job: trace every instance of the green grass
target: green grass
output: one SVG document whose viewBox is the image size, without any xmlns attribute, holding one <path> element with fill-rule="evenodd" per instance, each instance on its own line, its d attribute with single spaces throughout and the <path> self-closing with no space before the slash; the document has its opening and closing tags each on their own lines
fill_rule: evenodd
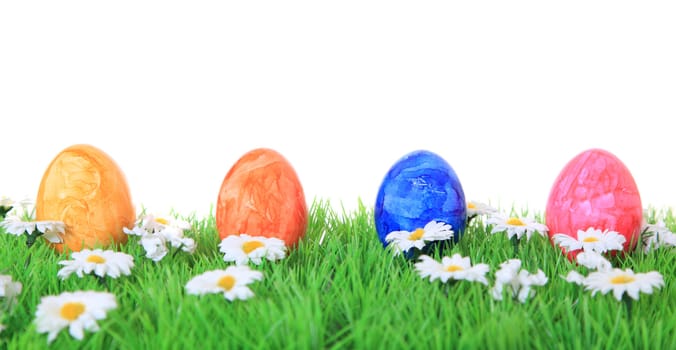
<svg viewBox="0 0 676 350">
<path fill-rule="evenodd" d="M 458 253 L 491 266 L 488 277 L 491 284 L 499 264 L 510 258 L 519 257 L 528 271 L 544 270 L 550 281 L 524 304 L 514 300 L 494 301 L 487 286 L 478 283 L 460 282 L 453 284 L 432 283 L 417 276 L 413 263 L 382 248 L 374 228 L 372 209 L 362 206 L 354 212 L 336 214 L 327 202 L 318 201 L 312 205 L 307 235 L 285 260 L 251 266 L 264 272 L 264 280 L 250 285 L 256 296 L 246 301 L 229 302 L 219 293 L 200 297 L 186 294 L 185 285 L 190 278 L 203 272 L 227 267 L 217 247 L 219 241 L 214 218 L 188 218 L 195 229 L 189 233 L 199 242 L 194 256 L 180 252 L 157 263 L 144 257 L 144 250 L 130 236 L 130 243 L 118 248 L 136 258 L 132 275 L 108 280 L 108 290 L 116 295 L 119 306 L 99 322 L 101 329 L 97 333 L 86 332 L 83 341 L 74 340 L 64 329 L 50 348 L 135 349 L 182 349 L 186 348 L 401 349 L 415 348 L 454 349 L 676 349 L 676 249 L 663 249 L 647 254 L 637 251 L 613 263 L 637 272 L 658 271 L 664 276 L 665 286 L 633 303 L 632 318 L 628 317 L 626 307 L 609 294 L 592 296 L 577 285 L 567 283 L 561 277 L 574 267 L 544 238 L 536 235 L 528 242 L 522 242 L 516 257 L 511 242 L 502 235 L 490 235 L 480 220 L 472 221 L 463 238 L 444 255 Z M 0 346 L 12 349 L 37 349 L 47 347 L 46 334 L 38 334 L 33 321 L 36 308 L 42 296 L 77 290 L 107 290 L 94 276 L 79 279 L 74 275 L 63 281 L 57 278 L 58 262 L 65 258 L 40 241 L 28 249 L 24 238 L 0 233 L 0 273 L 10 275 L 24 285 L 17 305 L 1 318 L 7 328 L 0 336 Z M 650 215 L 663 218 L 673 231 L 675 223 L 673 213 L 653 211 Z M 28 268 L 23 267 L 29 254 L 31 258 Z M 318 243 L 325 232 L 323 244 Z"/>
</svg>

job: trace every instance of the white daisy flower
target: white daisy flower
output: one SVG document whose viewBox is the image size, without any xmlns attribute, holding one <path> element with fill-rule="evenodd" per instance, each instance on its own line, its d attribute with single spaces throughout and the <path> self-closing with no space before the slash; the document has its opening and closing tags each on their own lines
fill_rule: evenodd
<svg viewBox="0 0 676 350">
<path fill-rule="evenodd" d="M 59 295 L 42 297 L 37 309 L 35 322 L 39 333 L 48 333 L 48 343 L 51 343 L 62 329 L 68 327 L 70 335 L 79 340 L 83 339 L 85 330 L 95 332 L 100 329 L 96 321 L 105 318 L 108 311 L 117 308 L 117 304 L 115 296 L 110 293 L 90 291 L 77 291 L 75 292 L 65 292 Z"/>
<path fill-rule="evenodd" d="M 665 285 L 662 275 L 656 271 L 652 271 L 647 273 L 635 273 L 630 269 L 623 270 L 615 268 L 604 271 L 598 271 L 590 273 L 584 281 L 585 289 L 592 291 L 592 296 L 599 292 L 605 295 L 612 290 L 615 298 L 620 301 L 625 293 L 634 300 L 639 300 L 639 291 L 648 294 L 652 294 L 653 288 L 659 288 Z"/>
<path fill-rule="evenodd" d="M 190 238 L 185 237 L 181 239 L 181 244 L 178 246 L 181 247 L 181 250 L 190 254 L 194 253 L 196 249 L 196 242 L 191 238 Z"/>
<path fill-rule="evenodd" d="M 9 205 L 13 208 L 7 212 L 8 217 L 10 215 L 21 217 L 20 218 L 25 221 L 31 221 L 35 220 L 35 212 L 34 201 L 29 198 L 25 198 L 19 201 L 14 201 Z"/>
<path fill-rule="evenodd" d="M 600 253 L 604 253 L 610 250 L 622 250 L 626 239 L 625 237 L 614 231 L 596 229 L 591 227 L 584 231 L 578 229 L 577 238 L 561 233 L 557 233 L 553 235 L 554 243 L 565 249 L 568 252 L 581 249 L 587 252 L 590 251 L 594 251 Z"/>
<path fill-rule="evenodd" d="M 676 246 L 676 235 L 667 228 L 664 221 L 660 220 L 655 224 L 644 224 L 642 238 L 643 249 L 646 253 L 656 249 L 662 246 Z"/>
<path fill-rule="evenodd" d="M 241 266 L 230 266 L 223 270 L 213 270 L 194 277 L 186 284 L 187 294 L 202 295 L 209 293 L 223 293 L 225 298 L 231 301 L 238 299 L 244 300 L 254 296 L 254 294 L 248 286 L 251 282 L 263 280 L 263 272 L 252 270 L 246 265 Z"/>
<path fill-rule="evenodd" d="M 185 251 L 192 253 L 195 249 L 196 245 L 193 239 L 185 237 L 183 230 L 177 227 L 172 227 L 168 226 L 163 229 L 155 232 L 156 235 L 160 235 L 164 237 L 167 242 L 171 244 L 172 247 L 177 248 L 182 247 L 180 248 L 190 247 L 187 249 L 181 249 Z"/>
<path fill-rule="evenodd" d="M 15 215 L 8 215 L 0 224 L 5 229 L 6 233 L 18 236 L 25 234 L 30 235 L 37 231 L 44 238 L 53 243 L 62 243 L 63 241 L 60 235 L 65 234 L 65 223 L 58 221 L 24 221 L 21 216 Z"/>
<path fill-rule="evenodd" d="M 22 285 L 20 282 L 12 280 L 12 276 L 8 275 L 0 275 L 0 297 L 3 297 L 7 299 L 12 299 L 22 292 Z"/>
<path fill-rule="evenodd" d="M 191 229 L 191 225 L 187 222 L 182 220 L 177 219 L 167 215 L 163 216 L 152 214 L 148 214 L 142 218 L 137 222 L 137 226 L 142 228 L 150 233 L 156 233 L 164 230 L 168 228 L 182 231 Z"/>
<path fill-rule="evenodd" d="M 283 241 L 277 238 L 271 238 L 256 236 L 251 236 L 247 234 L 242 234 L 238 235 L 231 235 L 224 238 L 219 245 L 220 252 L 224 253 L 223 261 L 230 262 L 234 262 L 238 265 L 242 265 L 251 261 L 258 266 L 262 263 L 262 259 L 265 258 L 270 261 L 274 261 L 282 259 L 286 256 L 286 247 Z"/>
<path fill-rule="evenodd" d="M 507 233 L 508 238 L 515 237 L 520 240 L 525 233 L 528 241 L 533 233 L 536 232 L 543 236 L 544 236 L 548 230 L 547 226 L 537 222 L 533 219 L 524 217 L 508 217 L 498 214 L 488 218 L 486 222 L 489 225 L 494 225 L 491 231 L 492 234 L 503 232 Z"/>
<path fill-rule="evenodd" d="M 4 196 L 0 198 L 0 220 L 4 219 L 8 212 L 12 210 L 14 202 L 13 200 L 7 197 Z M 0 226 L 1 229 L 3 227 L 1 226 Z"/>
<path fill-rule="evenodd" d="M 497 209 L 487 204 L 475 201 L 469 201 L 467 204 L 467 216 L 471 218 L 478 215 L 489 215 L 497 213 L 498 211 Z"/>
<path fill-rule="evenodd" d="M 112 278 L 116 278 L 122 275 L 130 275 L 132 266 L 134 266 L 133 257 L 125 253 L 108 250 L 104 251 L 100 249 L 91 250 L 89 249 L 84 249 L 79 252 L 73 252 L 71 256 L 73 260 L 60 261 L 59 264 L 65 266 L 58 271 L 57 276 L 64 280 L 72 274 L 76 273 L 78 277 L 82 278 L 84 274 L 88 274 L 94 272 L 94 274 L 100 277 L 110 276 Z"/>
<path fill-rule="evenodd" d="M 146 252 L 146 257 L 151 259 L 156 262 L 162 260 L 168 252 L 166 241 L 164 237 L 160 235 L 151 234 L 147 234 L 142 236 L 139 242 L 143 247 Z"/>
<path fill-rule="evenodd" d="M 431 221 L 424 226 L 424 228 L 418 228 L 413 231 L 394 231 L 386 235 L 385 239 L 388 244 L 393 243 L 394 254 L 397 255 L 414 247 L 421 250 L 426 244 L 426 242 L 432 241 L 445 240 L 452 238 L 454 234 L 451 225 L 435 221 Z"/>
<path fill-rule="evenodd" d="M 0 199 L 0 212 L 4 214 L 8 212 L 14 205 L 14 200 L 8 197 L 4 196 L 3 195 Z"/>
<path fill-rule="evenodd" d="M 128 235 L 141 236 L 149 234 L 152 234 L 143 228 L 138 226 L 134 226 L 131 230 L 126 227 L 123 227 L 123 232 Z"/>
<path fill-rule="evenodd" d="M 583 251 L 576 255 L 576 261 L 581 265 L 586 267 L 590 269 L 599 270 L 607 270 L 612 268 L 611 263 L 602 255 L 594 251 Z"/>
<path fill-rule="evenodd" d="M 443 257 L 441 263 L 426 255 L 420 255 L 420 262 L 416 263 L 415 267 L 422 278 L 429 277 L 431 282 L 439 278 L 444 284 L 450 279 L 459 280 L 476 281 L 488 286 L 488 282 L 485 276 L 489 269 L 488 264 L 479 264 L 472 266 L 469 257 L 463 257 L 459 254 L 455 254 L 451 257 Z"/>
<path fill-rule="evenodd" d="M 156 261 L 161 260 L 168 252 L 167 243 L 176 248 L 191 254 L 196 250 L 196 244 L 195 240 L 184 235 L 184 230 L 188 230 L 192 228 L 188 222 L 166 216 L 159 216 L 152 214 L 141 217 L 137 222 L 133 229 L 123 228 L 124 233 L 141 237 L 140 243 L 146 251 L 146 256 Z"/>
<path fill-rule="evenodd" d="M 571 270 L 564 278 L 567 282 L 574 283 L 582 286 L 585 280 L 585 276 L 584 276 L 576 271 L 575 270 Z"/>
<path fill-rule="evenodd" d="M 525 270 L 521 269 L 521 260 L 517 259 L 511 259 L 500 265 L 500 269 L 496 273 L 495 285 L 491 290 L 494 299 L 498 300 L 502 300 L 504 286 L 507 285 L 508 291 L 522 303 L 524 303 L 528 297 L 533 286 L 544 286 L 548 280 L 543 271 L 539 269 L 536 274 L 532 274 Z"/>
</svg>

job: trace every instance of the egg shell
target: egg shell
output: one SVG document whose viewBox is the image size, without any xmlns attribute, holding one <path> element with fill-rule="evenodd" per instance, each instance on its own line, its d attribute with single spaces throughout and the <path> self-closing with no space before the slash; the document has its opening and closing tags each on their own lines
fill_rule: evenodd
<svg viewBox="0 0 676 350">
<path fill-rule="evenodd" d="M 132 228 L 135 221 L 135 212 L 126 178 L 119 167 L 112 158 L 101 150 L 91 145 L 79 144 L 66 148 L 57 155 L 48 166 L 41 180 L 35 206 L 37 220 L 63 221 L 66 229 L 63 237 L 64 243 L 51 244 L 58 252 L 63 252 L 66 247 L 72 251 L 79 251 L 84 248 L 104 247 L 114 243 L 125 243 L 128 237 L 123 231 L 123 227 Z"/>
<path fill-rule="evenodd" d="M 458 241 L 463 233 L 466 226 L 466 204 L 464 192 L 460 182 L 454 170 L 443 158 L 432 152 L 425 150 L 418 150 L 405 155 L 392 166 L 383 179 L 377 195 L 374 211 L 375 226 L 380 240 L 384 247 L 388 245 L 384 238 L 393 231 L 412 231 L 418 228 L 422 228 L 432 220 L 450 224 L 454 232 L 454 242 Z"/>
<path fill-rule="evenodd" d="M 545 215 L 545 222 L 549 229 L 550 238 L 557 233 L 563 233 L 576 238 L 578 230 L 584 231 L 591 227 L 596 229 L 617 231 L 627 239 L 622 250 L 626 251 L 633 250 L 640 236 L 642 220 L 642 207 L 641 200 L 637 186 L 628 168 L 614 155 L 606 150 L 598 149 L 590 149 L 579 154 L 567 163 L 554 182 L 548 198 Z M 569 258 L 573 258 L 578 252 L 571 252 Z"/>
<path fill-rule="evenodd" d="M 231 168 L 223 180 L 218 197 L 216 212 L 216 222 L 219 233 L 221 239 L 234 234 L 248 234 L 254 236 L 275 237 L 283 240 L 288 247 L 295 245 L 305 234 L 308 218 L 308 211 L 303 189 L 296 173 L 292 166 L 281 154 L 274 150 L 266 148 L 259 148 L 250 151 L 242 156 Z"/>
</svg>

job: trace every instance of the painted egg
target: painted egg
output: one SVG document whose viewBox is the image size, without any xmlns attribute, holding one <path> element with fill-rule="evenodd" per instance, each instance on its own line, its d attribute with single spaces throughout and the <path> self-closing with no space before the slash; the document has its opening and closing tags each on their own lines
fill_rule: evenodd
<svg viewBox="0 0 676 350">
<path fill-rule="evenodd" d="M 614 155 L 607 151 L 599 149 L 591 149 L 581 153 L 567 163 L 556 179 L 550 191 L 545 214 L 545 222 L 549 229 L 550 238 L 557 233 L 563 233 L 576 238 L 578 230 L 584 231 L 592 227 L 596 229 L 616 231 L 625 237 L 624 252 L 633 249 L 639 239 L 642 220 L 642 205 L 638 189 L 633 177 L 626 166 Z M 578 252 L 571 252 L 570 259 Z"/>
<path fill-rule="evenodd" d="M 425 150 L 417 150 L 406 155 L 397 161 L 386 174 L 377 195 L 374 211 L 375 226 L 380 240 L 384 247 L 388 245 L 384 238 L 393 231 L 414 231 L 433 221 L 442 222 L 450 225 L 454 232 L 454 241 L 458 241 L 466 227 L 466 204 L 464 192 L 458 177 L 452 168 L 445 160 L 435 153 Z"/>
<path fill-rule="evenodd" d="M 218 197 L 216 212 L 216 222 L 220 238 L 235 234 L 248 234 L 254 236 L 275 237 L 284 241 L 286 245 L 290 247 L 294 245 L 305 235 L 308 218 L 308 211 L 303 189 L 295 171 L 289 162 L 279 153 L 271 149 L 259 148 L 244 154 L 232 167 L 223 180 Z"/>
<path fill-rule="evenodd" d="M 52 244 L 55 249 L 61 252 L 67 247 L 70 251 L 79 251 L 84 248 L 91 248 L 126 242 L 127 235 L 123 233 L 123 227 L 132 228 L 135 221 L 135 212 L 126 178 L 121 170 L 111 157 L 99 149 L 90 145 L 81 144 L 69 147 L 60 152 L 52 161 L 45 172 L 41 181 L 35 205 L 37 220 L 51 220 L 64 222 L 66 228 L 62 243 Z"/>
</svg>

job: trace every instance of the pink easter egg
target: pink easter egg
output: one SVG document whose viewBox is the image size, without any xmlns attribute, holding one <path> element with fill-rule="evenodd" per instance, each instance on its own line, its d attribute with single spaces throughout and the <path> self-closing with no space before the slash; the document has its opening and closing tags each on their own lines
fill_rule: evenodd
<svg viewBox="0 0 676 350">
<path fill-rule="evenodd" d="M 555 180 L 551 189 L 546 207 L 545 222 L 549 229 L 549 238 L 558 233 L 563 233 L 576 238 L 578 230 L 584 231 L 591 227 L 596 229 L 616 231 L 626 238 L 623 249 L 624 252 L 634 249 L 640 237 L 642 218 L 642 204 L 637 186 L 628 168 L 614 155 L 607 151 L 600 149 L 590 149 L 581 153 L 568 162 Z M 574 258 L 579 251 L 572 251 L 568 258 Z"/>
</svg>

